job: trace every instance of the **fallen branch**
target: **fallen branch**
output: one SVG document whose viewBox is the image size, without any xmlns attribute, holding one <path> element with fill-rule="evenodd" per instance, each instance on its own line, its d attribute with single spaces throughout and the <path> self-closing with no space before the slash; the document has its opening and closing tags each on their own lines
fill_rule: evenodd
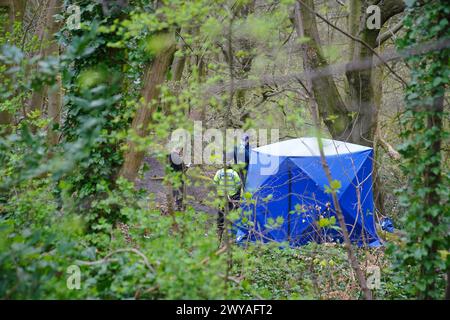
<svg viewBox="0 0 450 320">
<path fill-rule="evenodd" d="M 217 256 L 221 254 L 227 250 L 228 246 L 229 245 L 225 245 L 223 246 L 213 254 L 216 256 Z M 205 264 L 209 262 L 210 258 L 211 257 L 208 257 L 204 259 L 201 262 L 201 264 Z"/>
<path fill-rule="evenodd" d="M 238 278 L 236 277 L 228 276 L 227 279 L 231 281 L 240 286 L 242 286 L 241 283 L 244 278 L 242 277 Z M 262 296 L 255 292 L 251 292 L 256 296 L 256 298 L 260 300 L 264 300 Z M 221 273 L 218 274 L 218 275 L 225 278 L 226 276 L 225 274 Z"/>
<path fill-rule="evenodd" d="M 387 153 L 391 158 L 397 161 L 401 160 L 401 156 L 399 152 L 392 147 L 382 136 L 378 131 L 377 138 L 381 146 Z"/>
<path fill-rule="evenodd" d="M 389 29 L 385 32 L 379 35 L 376 40 L 377 44 L 378 47 L 393 36 L 399 31 L 403 28 L 403 20 L 401 20 L 391 29 Z"/>
<path fill-rule="evenodd" d="M 150 177 L 149 180 L 164 180 L 164 177 L 160 177 L 154 176 L 155 177 Z"/>
<path fill-rule="evenodd" d="M 110 258 L 114 255 L 119 253 L 128 252 L 133 253 L 141 257 L 141 258 L 146 266 L 151 272 L 155 273 L 155 269 L 152 267 L 147 258 L 143 253 L 138 250 L 134 248 L 122 248 L 124 249 L 119 249 L 112 252 L 108 254 L 103 258 L 99 260 L 93 261 L 89 261 L 77 260 L 77 264 L 90 266 L 91 265 L 95 265 L 105 263 L 111 261 Z"/>
</svg>

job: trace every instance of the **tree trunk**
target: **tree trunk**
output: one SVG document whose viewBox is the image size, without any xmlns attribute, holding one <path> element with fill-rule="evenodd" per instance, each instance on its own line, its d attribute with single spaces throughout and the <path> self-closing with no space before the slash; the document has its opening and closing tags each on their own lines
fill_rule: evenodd
<svg viewBox="0 0 450 320">
<path fill-rule="evenodd" d="M 351 128 L 347 138 L 350 142 L 368 146 L 372 146 L 378 120 L 378 110 L 375 104 L 375 95 L 373 83 L 373 68 L 369 67 L 366 69 L 346 72 L 346 76 L 348 81 L 349 93 L 347 105 L 348 111 L 354 115 Z M 379 29 L 369 29 L 366 22 L 367 18 L 365 13 L 368 6 L 378 1 L 369 1 L 364 3 L 360 0 L 350 0 L 350 18 L 349 26 L 350 34 L 359 38 L 372 48 L 377 48 L 377 41 L 380 31 Z M 360 61 L 367 60 L 372 61 L 374 56 L 373 52 L 362 43 L 351 41 L 350 48 L 350 63 L 356 64 Z M 380 21 L 382 25 L 394 15 L 403 11 L 405 6 L 402 0 L 392 0 L 380 2 L 381 17 Z"/>
<path fill-rule="evenodd" d="M 46 44 L 44 43 L 46 36 L 47 24 L 47 20 L 48 12 L 50 11 L 48 7 L 44 4 L 42 11 L 38 17 L 36 24 L 37 25 L 34 33 L 39 43 L 38 50 L 33 54 L 40 56 L 42 59 L 45 55 L 45 50 L 44 48 Z M 28 111 L 41 110 L 43 107 L 45 94 L 46 94 L 47 87 L 45 86 L 38 90 L 33 90 L 30 98 L 28 102 Z M 48 1 L 46 4 L 49 5 Z M 43 21 L 41 22 L 41 18 Z"/>
<path fill-rule="evenodd" d="M 0 9 L 5 12 L 6 15 L 8 15 L 8 19 L 6 20 L 2 20 L 8 25 L 3 25 L 2 28 L 4 32 L 3 37 L 8 32 L 12 32 L 12 27 L 14 24 L 14 17 L 13 10 L 9 5 L 9 1 L 1 1 L 0 4 Z M 11 124 L 12 120 L 12 115 L 7 111 L 0 111 L 0 134 L 7 134 L 11 132 L 12 131 L 8 128 L 3 128 Z"/>
<path fill-rule="evenodd" d="M 50 120 L 47 130 L 48 141 L 50 145 L 55 145 L 58 141 L 58 134 L 53 130 L 53 126 L 60 123 L 60 117 L 62 106 L 62 88 L 60 75 L 58 75 L 54 88 L 47 89 L 48 99 L 48 116 Z M 46 21 L 45 25 L 48 26 L 47 38 L 50 42 L 49 46 L 46 52 L 46 56 L 51 55 L 59 57 L 59 46 L 56 40 L 52 38 L 59 29 L 60 28 L 60 24 L 54 21 L 53 16 L 62 10 L 63 5 L 62 0 L 49 0 L 49 8 L 46 17 Z"/>
<path fill-rule="evenodd" d="M 350 71 L 346 74 L 348 82 L 348 95 L 345 100 L 340 95 L 332 76 L 313 78 L 313 91 L 316 96 L 320 115 L 333 138 L 363 145 L 372 146 L 378 115 L 374 100 L 374 91 L 372 87 L 372 67 L 365 70 Z M 326 67 L 328 64 L 322 52 L 316 18 L 314 11 L 314 0 L 301 0 L 300 4 L 305 4 L 309 9 L 302 10 L 301 18 L 304 23 L 305 36 L 310 39 L 306 44 L 307 50 L 306 62 L 311 69 Z M 377 29 L 371 30 L 366 27 L 366 7 L 375 1 L 363 3 L 359 0 L 350 0 L 350 7 L 349 30 L 352 35 L 361 39 L 372 48 L 376 48 L 376 40 L 379 34 Z M 379 4 L 381 11 L 381 26 L 393 16 L 403 11 L 405 7 L 403 0 L 386 0 Z M 363 59 L 373 59 L 373 52 L 362 44 L 353 40 L 349 40 L 350 56 L 350 63 L 356 63 Z"/>
<path fill-rule="evenodd" d="M 245 124 L 248 118 L 250 118 L 250 112 L 245 110 L 246 98 L 246 89 L 240 89 L 236 91 L 236 102 L 238 110 L 240 110 L 241 114 L 241 118 L 240 119 L 243 125 Z M 239 80 L 243 80 L 247 79 L 252 66 L 253 60 L 253 56 L 249 56 L 244 58 L 240 61 L 241 69 L 237 76 Z M 250 51 L 251 48 L 249 44 L 244 43 L 241 50 Z"/>
<path fill-rule="evenodd" d="M 186 61 L 186 56 L 184 53 L 182 56 L 178 56 L 174 58 L 171 69 L 172 77 L 172 81 L 176 82 L 180 82 L 183 73 Z M 184 45 L 180 44 L 178 48 L 179 52 L 180 51 L 184 50 Z"/>
<path fill-rule="evenodd" d="M 181 83 L 180 81 L 182 77 L 185 68 L 187 57 L 183 50 L 187 47 L 186 46 L 183 40 L 179 40 L 181 41 L 178 43 L 176 51 L 180 52 L 182 55 L 175 56 L 172 63 L 171 68 L 171 79 L 173 83 L 174 89 L 174 93 L 173 91 L 174 96 L 178 96 L 181 90 Z M 165 115 L 169 115 L 173 112 L 169 109 L 165 110 Z M 189 110 L 186 110 L 186 116 L 189 116 Z"/>
<path fill-rule="evenodd" d="M 426 207 L 430 208 L 442 202 L 439 192 L 441 185 L 443 171 L 441 167 L 442 165 L 442 139 L 435 139 L 431 145 L 432 155 L 436 159 L 427 164 L 424 173 L 423 185 L 431 192 L 427 192 L 424 200 Z M 429 113 L 427 117 L 427 132 L 431 132 L 435 130 L 438 132 L 443 132 L 444 99 L 444 95 L 436 97 L 430 107 Z M 440 215 L 431 216 L 429 213 L 426 218 L 430 224 L 436 227 L 445 220 L 442 220 Z M 433 299 L 432 296 L 426 293 L 435 291 L 436 281 L 427 282 L 427 284 L 425 299 Z M 427 253 L 435 257 L 437 254 L 437 250 L 436 241 L 432 241 L 431 250 Z M 426 272 L 426 267 L 421 264 L 422 273 Z M 430 234 L 426 239 L 430 239 Z"/>
<path fill-rule="evenodd" d="M 373 170 L 372 177 L 373 175 L 374 195 L 375 207 L 382 213 L 384 213 L 385 195 L 383 188 L 383 184 L 381 180 L 379 166 L 379 153 L 378 151 L 381 147 L 379 143 L 379 138 L 381 135 L 379 128 L 378 117 L 375 124 L 377 135 L 373 141 L 373 144 L 375 161 L 373 161 Z M 374 71 L 373 81 L 372 84 L 374 88 L 374 104 L 378 114 L 381 108 L 382 104 L 382 84 L 383 70 L 381 67 L 377 67 Z"/>
<path fill-rule="evenodd" d="M 48 0 L 47 6 L 43 15 L 44 19 L 42 24 L 36 31 L 36 35 L 41 43 L 37 54 L 43 58 L 52 55 L 59 55 L 59 48 L 57 42 L 53 39 L 54 35 L 58 30 L 60 26 L 54 19 L 53 16 L 57 14 L 61 10 L 63 5 L 62 0 Z M 59 82 L 57 83 L 58 89 L 50 91 L 47 85 L 40 90 L 34 90 L 29 103 L 29 110 L 42 110 L 47 93 L 48 95 L 48 99 L 51 100 L 51 106 L 49 100 L 49 117 L 51 112 L 54 116 L 59 112 L 61 103 L 60 94 Z M 49 129 L 52 126 L 57 119 L 52 119 Z M 52 136 L 49 140 L 54 140 Z"/>
<path fill-rule="evenodd" d="M 8 9 L 9 21 L 11 22 L 9 28 L 10 28 L 9 32 L 13 30 L 14 21 L 22 21 L 25 12 L 26 4 L 26 0 L 0 0 L 0 7 L 7 7 Z"/>
<path fill-rule="evenodd" d="M 351 119 L 335 83 L 331 75 L 330 76 L 316 77 L 312 79 L 312 90 L 316 98 L 319 114 L 322 120 L 325 124 L 333 137 L 340 140 L 346 140 L 348 131 L 351 126 Z M 322 52 L 315 14 L 306 8 L 300 12 L 304 28 L 304 37 L 311 39 L 305 43 L 306 57 L 303 62 L 309 69 L 313 70 L 319 68 L 326 67 L 328 64 Z M 303 2 L 310 8 L 314 10 L 314 0 L 304 0 Z"/>
<path fill-rule="evenodd" d="M 338 91 L 336 84 L 331 76 L 316 78 L 312 81 L 313 91 L 317 101 L 320 116 L 334 139 L 340 140 L 367 146 L 374 147 L 374 135 L 376 131 L 378 122 L 378 113 L 381 103 L 381 94 L 382 86 L 381 80 L 374 76 L 372 66 L 364 70 L 348 71 L 346 75 L 348 86 L 347 96 L 343 99 Z M 350 0 L 349 33 L 354 37 L 359 38 L 367 45 L 372 48 L 376 48 L 380 30 L 368 28 L 366 21 L 367 17 L 365 13 L 368 5 L 378 2 L 381 12 L 381 26 L 393 16 L 401 12 L 406 8 L 403 0 L 370 1 L 364 2 L 360 0 Z M 301 10 L 301 17 L 304 27 L 305 36 L 310 39 L 306 44 L 307 55 L 303 62 L 311 69 L 326 67 L 328 64 L 322 53 L 314 8 L 314 0 L 301 0 L 300 4 L 304 4 L 310 9 Z M 356 64 L 363 60 L 373 60 L 374 52 L 361 43 L 349 38 L 350 60 L 349 64 Z M 383 210 L 384 202 L 379 175 L 374 176 L 374 190 L 377 208 Z M 378 170 L 375 165 L 373 170 Z"/>
<path fill-rule="evenodd" d="M 0 7 L 6 9 L 6 13 L 8 16 L 7 25 L 3 26 L 4 32 L 14 33 L 14 26 L 15 22 L 23 20 L 25 9 L 25 0 L 0 0 Z M 12 124 L 13 120 L 13 116 L 10 112 L 6 111 L 0 111 L 0 135 L 9 134 L 11 131 L 10 125 Z M 2 129 L 5 127 L 4 131 Z"/>
<path fill-rule="evenodd" d="M 49 145 L 57 145 L 59 138 L 57 132 L 53 130 L 54 125 L 60 124 L 62 105 L 61 77 L 58 75 L 55 88 L 48 90 L 48 116 L 50 120 L 47 130 L 47 137 Z"/>
<path fill-rule="evenodd" d="M 447 273 L 447 285 L 446 289 L 445 300 L 450 300 L 450 270 L 448 270 Z"/>
<path fill-rule="evenodd" d="M 159 89 L 160 85 L 164 82 L 168 70 L 172 62 L 174 53 L 176 49 L 176 45 L 172 43 L 164 50 L 158 54 L 147 68 L 144 75 L 144 87 L 142 92 L 143 102 L 136 112 L 131 127 L 138 137 L 142 138 L 147 136 L 149 132 L 148 127 L 156 106 L 154 100 L 158 98 L 160 90 Z M 120 171 L 119 175 L 126 178 L 130 181 L 134 181 L 137 176 L 140 167 L 144 158 L 145 150 L 139 147 L 138 144 L 130 139 L 127 144 L 128 148 L 124 157 L 124 162 Z"/>
</svg>

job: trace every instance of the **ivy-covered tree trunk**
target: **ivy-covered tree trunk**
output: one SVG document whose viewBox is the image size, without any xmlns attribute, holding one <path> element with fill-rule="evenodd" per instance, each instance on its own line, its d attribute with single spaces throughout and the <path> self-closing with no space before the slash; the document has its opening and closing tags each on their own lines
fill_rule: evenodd
<svg viewBox="0 0 450 320">
<path fill-rule="evenodd" d="M 403 274 L 407 289 L 413 294 L 422 299 L 438 299 L 444 297 L 445 276 L 449 274 L 450 256 L 448 252 L 450 241 L 448 229 L 450 223 L 448 170 L 443 155 L 443 143 L 450 137 L 444 128 L 443 121 L 448 118 L 448 109 L 444 107 L 446 90 L 450 80 L 449 61 L 450 49 L 444 49 L 408 58 L 408 63 L 411 69 L 411 79 L 406 92 L 406 111 L 402 120 L 404 126 L 402 134 L 404 141 L 400 151 L 403 156 L 402 168 L 409 180 L 407 185 L 400 193 L 401 203 L 405 209 L 404 228 L 407 234 L 401 247 L 395 248 L 396 266 L 401 270 L 406 270 Z M 408 17 L 405 21 L 406 34 L 400 43 L 401 49 L 427 42 L 450 37 L 449 21 L 450 5 L 439 1 L 409 1 Z"/>
<path fill-rule="evenodd" d="M 103 218 L 112 224 L 123 219 L 117 205 L 106 209 L 96 206 L 96 200 L 105 198 L 109 191 L 116 189 L 115 179 L 122 164 L 121 140 L 117 138 L 117 133 L 128 126 L 128 117 L 124 115 L 126 111 L 125 104 L 129 93 L 124 88 L 129 78 L 123 73 L 128 64 L 126 49 L 109 46 L 121 37 L 115 32 L 101 32 L 129 17 L 129 8 L 116 6 L 113 11 L 106 12 L 100 4 L 85 0 L 75 2 L 80 7 L 81 23 L 89 21 L 89 28 L 72 29 L 67 23 L 61 26 L 62 41 L 69 44 L 64 54 L 62 63 L 65 69 L 62 73 L 63 84 L 65 89 L 64 120 L 61 124 L 61 145 L 69 145 L 75 173 L 70 176 L 70 191 L 74 196 L 77 206 L 88 218 L 88 230 L 97 232 Z M 49 102 L 57 101 L 61 97 L 55 96 Z M 57 107 L 50 112 L 58 113 Z M 63 12 L 67 16 L 74 13 Z"/>
</svg>

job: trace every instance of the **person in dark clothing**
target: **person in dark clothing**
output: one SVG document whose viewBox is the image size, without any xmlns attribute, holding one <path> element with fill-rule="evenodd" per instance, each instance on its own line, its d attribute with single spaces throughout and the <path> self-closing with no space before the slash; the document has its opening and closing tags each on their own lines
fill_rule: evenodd
<svg viewBox="0 0 450 320">
<path fill-rule="evenodd" d="M 190 164 L 186 164 L 183 160 L 183 148 L 174 148 L 168 156 L 168 161 L 171 172 L 176 174 L 180 180 L 180 184 L 172 185 L 172 190 L 173 198 L 175 202 L 175 210 L 183 210 L 183 196 L 184 192 L 183 192 L 185 184 L 184 177 L 186 171 Z"/>
<path fill-rule="evenodd" d="M 234 163 L 243 165 L 239 172 L 238 172 L 242 182 L 244 183 L 246 178 L 250 157 L 250 137 L 248 134 L 244 134 L 241 139 L 240 145 L 234 147 L 233 157 L 234 159 Z"/>
</svg>

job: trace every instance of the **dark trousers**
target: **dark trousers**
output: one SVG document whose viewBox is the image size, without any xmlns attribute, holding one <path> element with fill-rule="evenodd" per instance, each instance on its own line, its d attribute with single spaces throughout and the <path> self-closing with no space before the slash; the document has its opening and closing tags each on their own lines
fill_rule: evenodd
<svg viewBox="0 0 450 320">
<path fill-rule="evenodd" d="M 219 242 L 220 240 L 221 242 L 224 229 L 225 216 L 225 212 L 224 208 L 219 208 L 218 212 L 217 223 Z M 238 192 L 238 193 L 234 195 L 229 197 L 230 199 L 227 204 L 229 212 L 237 208 L 238 207 L 238 203 L 237 203 L 240 199 L 240 192 Z"/>
<path fill-rule="evenodd" d="M 246 181 L 246 179 L 248 171 L 248 164 L 246 164 L 246 166 L 244 168 L 240 169 L 238 173 L 240 177 L 242 185 L 244 188 Z"/>
<path fill-rule="evenodd" d="M 175 201 L 175 210 L 180 211 L 184 209 L 183 206 L 183 197 L 184 181 L 182 176 L 181 186 L 175 188 L 175 187 L 172 188 L 174 203 Z"/>
</svg>

